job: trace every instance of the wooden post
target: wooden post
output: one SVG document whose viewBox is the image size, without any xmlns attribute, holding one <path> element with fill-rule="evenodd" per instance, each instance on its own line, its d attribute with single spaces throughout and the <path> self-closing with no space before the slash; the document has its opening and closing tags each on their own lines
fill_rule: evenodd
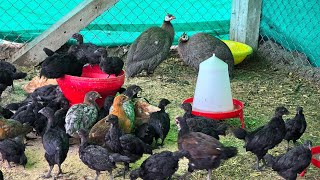
<svg viewBox="0 0 320 180">
<path fill-rule="evenodd" d="M 85 0 L 82 2 L 67 14 L 36 38 L 32 41 L 24 46 L 18 51 L 13 55 L 9 61 L 22 66 L 26 66 L 35 65 L 43 60 L 48 56 L 43 52 L 43 48 L 46 47 L 50 49 L 55 51 L 61 47 L 74 33 L 78 32 L 85 27 L 91 22 L 98 16 L 100 15 L 106 10 L 115 4 L 119 0 Z"/>
<path fill-rule="evenodd" d="M 259 32 L 260 20 L 262 0 L 233 0 L 232 5 L 232 10 L 230 24 L 230 39 L 236 41 L 244 43 L 250 45 L 255 51 L 258 47 L 258 42 Z"/>
</svg>

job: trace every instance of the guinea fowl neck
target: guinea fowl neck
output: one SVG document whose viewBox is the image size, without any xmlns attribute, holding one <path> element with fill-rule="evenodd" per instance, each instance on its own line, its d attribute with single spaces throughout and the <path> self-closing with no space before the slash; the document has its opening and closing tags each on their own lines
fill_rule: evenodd
<svg viewBox="0 0 320 180">
<path fill-rule="evenodd" d="M 171 44 L 173 42 L 174 34 L 175 34 L 173 26 L 170 21 L 164 21 L 161 27 L 163 29 L 167 31 L 170 35 L 171 39 Z"/>
</svg>

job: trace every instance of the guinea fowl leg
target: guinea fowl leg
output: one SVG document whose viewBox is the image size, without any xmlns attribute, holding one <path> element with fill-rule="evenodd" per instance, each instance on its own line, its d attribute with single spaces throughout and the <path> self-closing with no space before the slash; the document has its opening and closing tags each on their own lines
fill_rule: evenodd
<svg viewBox="0 0 320 180">
<path fill-rule="evenodd" d="M 289 143 L 290 141 L 288 139 L 287 143 L 288 141 L 287 150 L 287 151 L 291 150 L 289 148 Z"/>
<path fill-rule="evenodd" d="M 110 180 L 111 180 L 115 179 L 113 177 L 112 170 L 110 170 L 108 171 L 110 176 Z"/>
<path fill-rule="evenodd" d="M 259 166 L 259 159 L 257 155 L 256 160 L 256 164 L 252 167 L 256 170 L 261 171 L 260 167 Z"/>
<path fill-rule="evenodd" d="M 96 175 L 95 180 L 98 180 L 100 173 L 100 171 L 96 171 Z"/>
<path fill-rule="evenodd" d="M 123 173 L 123 178 L 125 179 L 126 172 L 129 171 L 130 167 L 129 168 L 129 163 L 124 163 L 124 167 L 125 165 Z"/>
<path fill-rule="evenodd" d="M 51 173 L 54 166 L 52 165 L 50 165 L 50 168 L 48 172 L 44 177 L 45 178 L 50 178 L 51 177 Z"/>
<path fill-rule="evenodd" d="M 211 180 L 212 173 L 212 169 L 208 169 L 208 171 L 207 180 Z"/>
<path fill-rule="evenodd" d="M 59 169 L 58 174 L 63 174 L 61 167 L 61 164 L 58 164 Z"/>
</svg>

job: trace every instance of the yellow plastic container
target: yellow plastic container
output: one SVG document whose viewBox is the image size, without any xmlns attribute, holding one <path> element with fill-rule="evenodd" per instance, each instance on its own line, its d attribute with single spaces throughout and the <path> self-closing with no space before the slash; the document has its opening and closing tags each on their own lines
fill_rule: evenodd
<svg viewBox="0 0 320 180">
<path fill-rule="evenodd" d="M 240 63 L 249 55 L 253 52 L 253 50 L 249 45 L 242 43 L 230 40 L 221 40 L 228 46 L 231 51 L 234 58 L 234 64 L 236 65 Z"/>
</svg>

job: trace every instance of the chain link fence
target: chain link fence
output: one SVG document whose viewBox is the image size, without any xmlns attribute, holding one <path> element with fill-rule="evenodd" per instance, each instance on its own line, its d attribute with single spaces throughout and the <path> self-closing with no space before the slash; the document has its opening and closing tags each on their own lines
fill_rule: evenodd
<svg viewBox="0 0 320 180">
<path fill-rule="evenodd" d="M 175 29 L 175 45 L 181 33 L 186 32 L 190 35 L 199 32 L 206 32 L 223 39 L 228 39 L 232 0 L 216 0 L 212 1 L 206 0 L 188 0 L 184 1 L 174 0 L 121 0 L 93 21 L 85 28 L 80 32 L 84 37 L 84 42 L 90 42 L 98 45 L 116 47 L 131 44 L 140 33 L 149 27 L 161 25 L 167 12 L 173 14 L 176 18 L 172 23 Z M 39 35 L 80 3 L 80 0 L 0 0 L 0 15 L 2 18 L 0 20 L 1 27 L 0 32 L 0 44 L 6 44 L 4 50 L 10 50 L 9 46 L 17 47 L 18 45 L 10 42 L 20 43 L 19 47 L 29 42 Z M 68 44 L 74 43 L 71 39 Z M 7 58 L 0 55 L 0 58 Z"/>
<path fill-rule="evenodd" d="M 320 11 L 320 3 L 316 0 L 303 0 L 299 1 L 279 0 L 269 1 L 271 0 L 263 0 L 262 5 L 262 10 L 260 28 L 260 43 L 259 48 L 262 52 L 266 52 L 265 55 L 270 57 L 268 59 L 274 62 L 274 64 L 281 63 L 287 66 L 320 66 L 320 42 L 318 39 L 320 36 L 320 30 L 318 26 L 320 23 L 320 17 L 317 15 Z"/>
</svg>

